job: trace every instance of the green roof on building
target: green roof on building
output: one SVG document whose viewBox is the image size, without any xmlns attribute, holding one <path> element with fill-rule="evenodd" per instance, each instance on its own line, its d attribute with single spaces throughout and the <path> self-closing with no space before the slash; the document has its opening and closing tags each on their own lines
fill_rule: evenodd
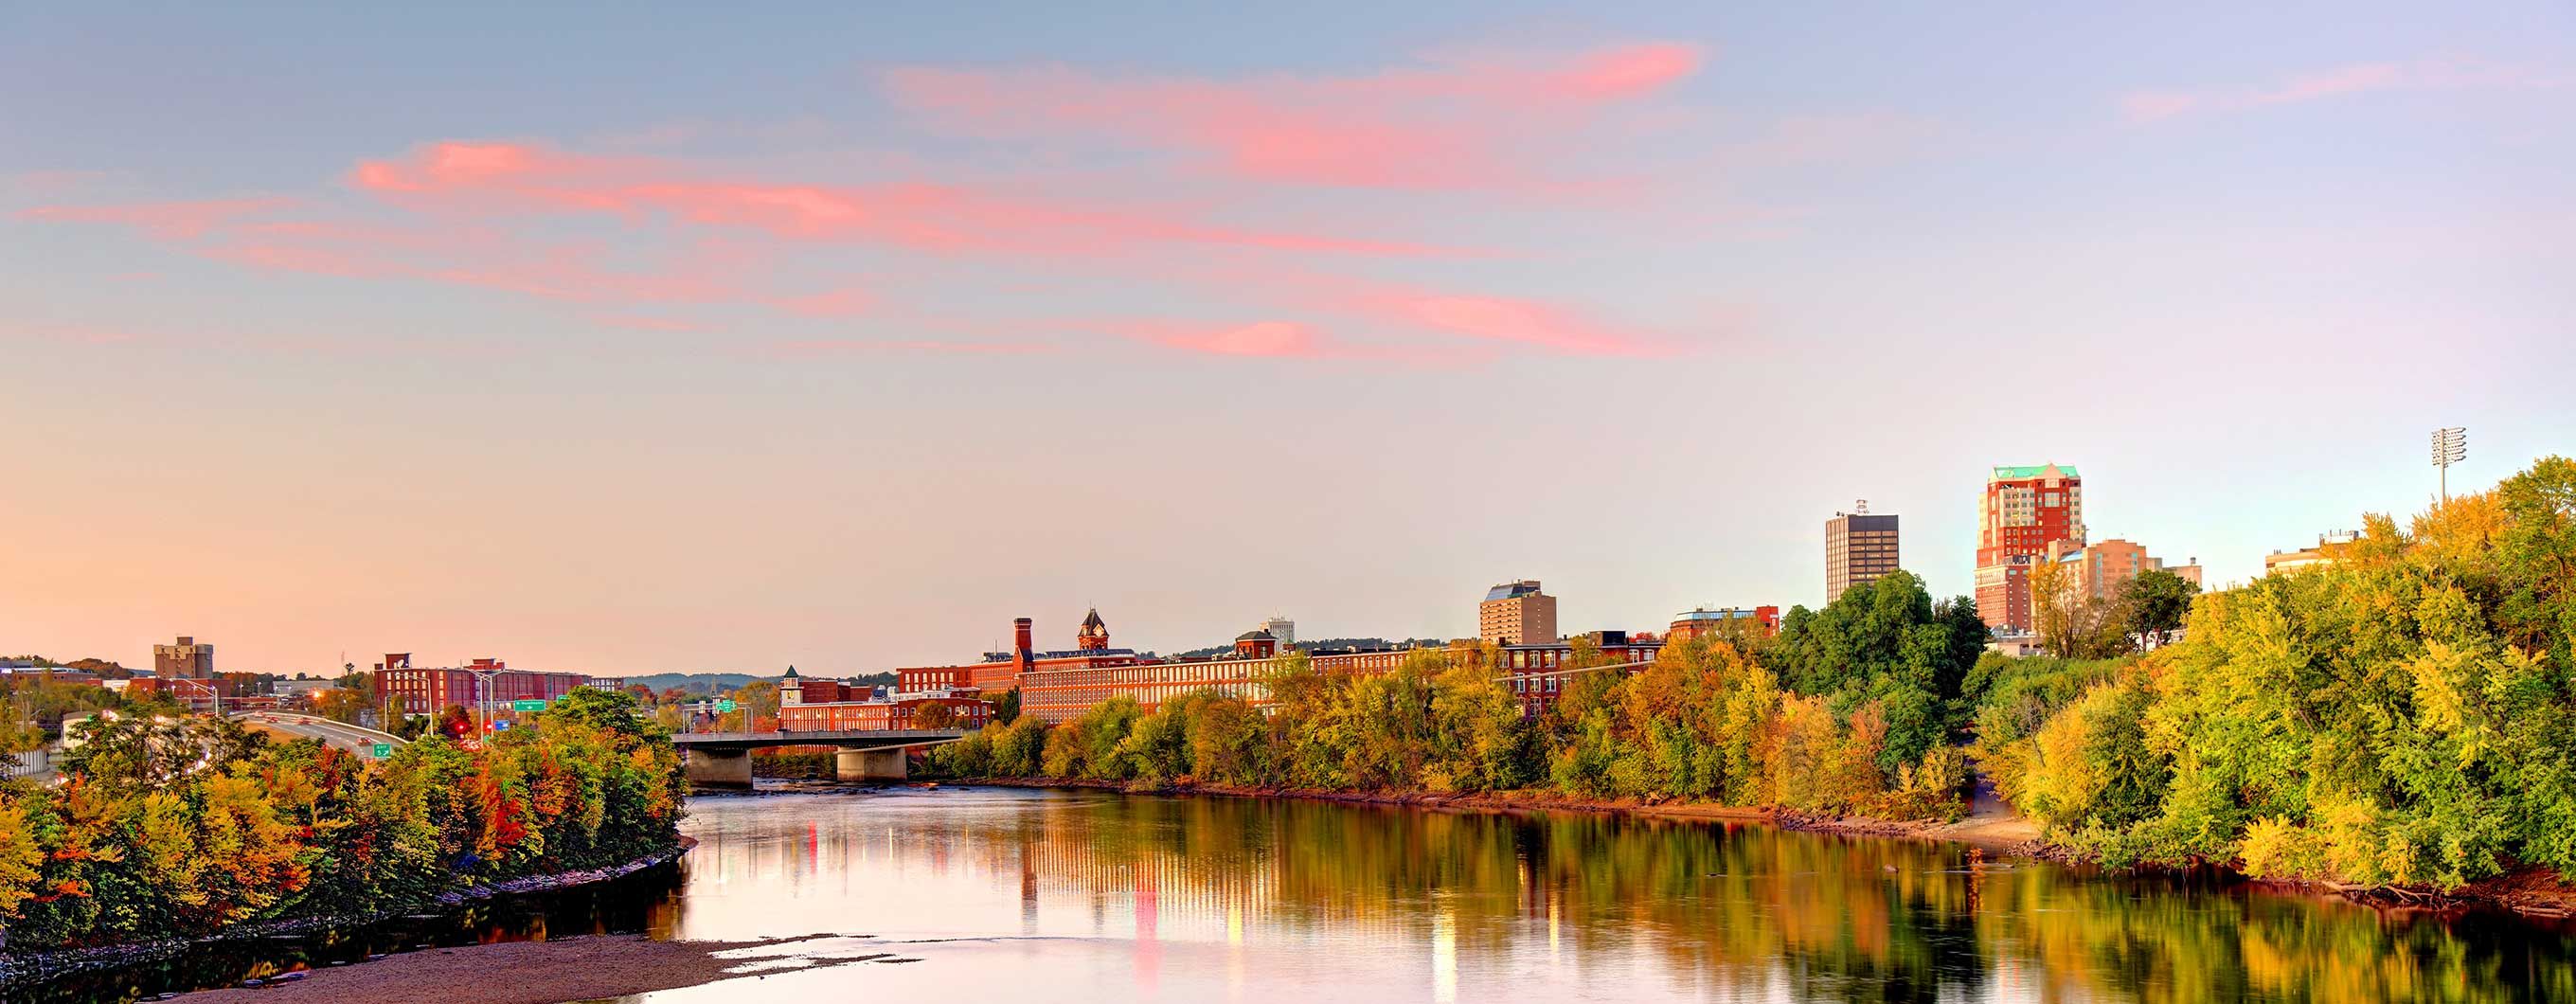
<svg viewBox="0 0 2576 1004">
<path fill-rule="evenodd" d="M 2017 480 L 2041 477 L 2050 465 L 2049 464 L 2026 466 L 1997 466 L 1992 469 L 1991 480 Z M 2061 477 L 2076 478 L 2080 476 L 2076 468 L 2070 465 L 2055 465 Z"/>
</svg>

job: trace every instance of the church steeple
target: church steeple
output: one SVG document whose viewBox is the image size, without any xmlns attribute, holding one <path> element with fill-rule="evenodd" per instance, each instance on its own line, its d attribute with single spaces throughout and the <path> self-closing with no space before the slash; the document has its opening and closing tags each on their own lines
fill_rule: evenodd
<svg viewBox="0 0 2576 1004">
<path fill-rule="evenodd" d="M 1095 606 L 1089 610 L 1081 625 L 1077 638 L 1077 646 L 1079 650 L 1106 650 L 1109 646 L 1109 633 Z"/>
</svg>

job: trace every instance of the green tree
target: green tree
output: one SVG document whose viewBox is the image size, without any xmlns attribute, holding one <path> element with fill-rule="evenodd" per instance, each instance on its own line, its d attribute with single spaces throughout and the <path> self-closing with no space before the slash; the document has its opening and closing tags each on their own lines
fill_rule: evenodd
<svg viewBox="0 0 2576 1004">
<path fill-rule="evenodd" d="M 2142 647 L 2152 647 L 2155 638 L 2182 627 L 2193 598 L 2199 591 L 2198 584 L 2170 571 L 2158 569 L 2140 573 L 2123 584 L 2120 608 L 2126 617 L 2125 630 L 2138 638 Z"/>
</svg>

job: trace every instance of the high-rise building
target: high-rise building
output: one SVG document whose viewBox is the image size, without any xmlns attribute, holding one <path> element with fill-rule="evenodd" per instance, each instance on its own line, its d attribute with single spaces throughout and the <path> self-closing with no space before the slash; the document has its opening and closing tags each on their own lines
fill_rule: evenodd
<svg viewBox="0 0 2576 1004">
<path fill-rule="evenodd" d="M 175 645 L 154 645 L 155 675 L 162 678 L 208 679 L 214 675 L 214 647 L 208 643 L 199 643 L 189 636 L 177 636 Z"/>
<path fill-rule="evenodd" d="M 1281 648 L 1292 648 L 1295 643 L 1295 626 L 1293 620 L 1281 615 L 1274 615 L 1261 625 L 1276 641 Z"/>
<path fill-rule="evenodd" d="M 1509 645 L 1547 644 L 1557 639 L 1557 598 L 1543 593 L 1539 580 L 1520 580 L 1493 586 L 1479 605 L 1479 640 Z"/>
<path fill-rule="evenodd" d="M 2085 543 L 2080 474 L 2073 468 L 2050 463 L 2037 466 L 1999 466 L 1992 468 L 1980 501 L 1975 597 L 1982 617 L 1989 628 L 2005 634 L 2026 634 L 2034 629 L 2028 577 L 2032 564 L 2049 558 L 2050 545 L 2066 544 L 2079 548 Z"/>
<path fill-rule="evenodd" d="M 1840 599 L 1851 587 L 1867 585 L 1899 568 L 1899 516 L 1891 514 L 1869 514 L 1864 503 L 1854 513 L 1838 513 L 1826 523 L 1826 599 L 1828 603 Z"/>
</svg>

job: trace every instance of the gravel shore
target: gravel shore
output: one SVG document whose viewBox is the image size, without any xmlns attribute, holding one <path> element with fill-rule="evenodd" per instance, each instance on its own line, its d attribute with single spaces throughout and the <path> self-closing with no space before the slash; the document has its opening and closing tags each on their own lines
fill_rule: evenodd
<svg viewBox="0 0 2576 1004">
<path fill-rule="evenodd" d="M 715 957 L 719 951 L 773 945 L 779 941 L 733 942 L 654 941 L 640 935 L 609 935 L 414 951 L 356 965 L 315 970 L 301 978 L 256 988 L 234 988 L 183 994 L 178 1001 L 226 1004 L 366 1001 L 375 1004 L 456 1004 L 467 999 L 482 1004 L 542 1004 L 603 998 L 700 985 L 727 978 L 745 959 Z"/>
</svg>

